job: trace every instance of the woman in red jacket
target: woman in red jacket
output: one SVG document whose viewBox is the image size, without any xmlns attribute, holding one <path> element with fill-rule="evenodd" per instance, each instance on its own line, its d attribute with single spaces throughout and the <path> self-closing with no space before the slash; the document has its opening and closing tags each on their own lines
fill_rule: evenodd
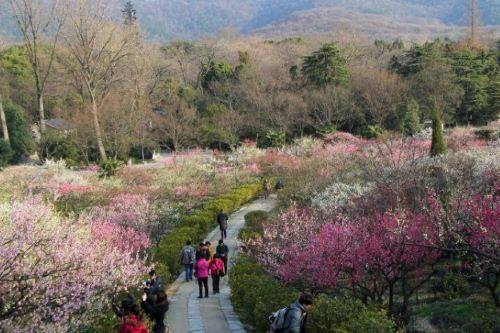
<svg viewBox="0 0 500 333">
<path fill-rule="evenodd" d="M 142 317 L 140 314 L 140 308 L 135 304 L 129 308 L 125 308 L 120 328 L 119 333 L 148 333 L 148 329 L 142 321 Z"/>
<path fill-rule="evenodd" d="M 210 260 L 209 265 L 209 269 L 211 274 L 212 280 L 213 290 L 214 294 L 218 294 L 220 291 L 219 284 L 220 286 L 220 277 L 224 275 L 224 263 L 218 254 L 215 254 L 213 258 Z"/>
<path fill-rule="evenodd" d="M 209 294 L 208 289 L 208 285 L 209 267 L 209 263 L 205 257 L 202 257 L 196 262 L 195 267 L 196 271 L 195 274 L 198 282 L 199 290 L 199 297 L 197 298 L 203 298 L 203 286 L 205 290 L 205 296 L 207 299 Z"/>
</svg>

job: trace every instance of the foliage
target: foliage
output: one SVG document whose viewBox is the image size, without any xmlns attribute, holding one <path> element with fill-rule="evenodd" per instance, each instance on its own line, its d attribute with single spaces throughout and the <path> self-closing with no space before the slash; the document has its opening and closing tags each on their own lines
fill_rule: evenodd
<svg viewBox="0 0 500 333">
<path fill-rule="evenodd" d="M 43 161 L 48 159 L 57 160 L 63 159 L 64 160 L 78 161 L 79 157 L 79 153 L 78 148 L 71 138 L 60 134 L 48 131 L 50 132 L 45 133 L 39 145 L 39 158 Z"/>
<path fill-rule="evenodd" d="M 0 170 L 8 165 L 9 165 L 13 157 L 14 153 L 9 143 L 2 139 L 0 139 Z"/>
<path fill-rule="evenodd" d="M 279 148 L 283 147 L 286 143 L 286 133 L 283 131 L 269 130 L 263 138 L 259 141 L 258 145 L 262 148 L 271 148 L 269 147 Z"/>
<path fill-rule="evenodd" d="M 347 83 L 349 78 L 349 72 L 346 66 L 348 62 L 342 51 L 337 44 L 332 43 L 330 44 L 325 44 L 311 55 L 304 58 L 301 71 L 303 75 L 307 80 L 320 87 L 326 86 L 330 84 L 337 85 L 343 85 Z"/>
<path fill-rule="evenodd" d="M 431 156 L 436 156 L 440 155 L 445 154 L 447 150 L 443 135 L 443 126 L 441 120 L 441 111 L 436 107 L 433 114 L 433 118 L 432 137 Z"/>
<path fill-rule="evenodd" d="M 20 161 L 24 157 L 31 153 L 34 145 L 30 130 L 22 108 L 7 100 L 8 101 L 4 101 L 4 107 L 9 135 L 10 143 L 12 150 L 14 153 L 11 162 L 16 163 Z"/>
<path fill-rule="evenodd" d="M 395 331 L 395 324 L 389 319 L 384 311 L 378 311 L 369 309 L 361 301 L 354 299 L 339 299 L 332 298 L 322 295 L 315 300 L 315 303 L 308 319 L 309 326 L 309 330 L 320 333 L 337 333 L 348 332 L 355 333 L 372 332 L 385 333 Z"/>
<path fill-rule="evenodd" d="M 3 304 L 0 313 L 3 328 L 19 331 L 29 331 L 36 326 L 40 330 L 55 332 L 65 332 L 73 330 L 81 325 L 92 321 L 92 314 L 108 305 L 108 295 L 117 289 L 136 285 L 146 268 L 145 264 L 131 247 L 118 247 L 110 236 L 114 235 L 126 243 L 126 235 L 118 228 L 108 229 L 84 219 L 72 220 L 61 219 L 40 197 L 30 197 L 23 201 L 0 205 L 0 216 L 1 240 L 0 245 L 2 274 L 0 292 Z M 29 297 L 26 297 L 26 288 L 29 288 Z"/>
<path fill-rule="evenodd" d="M 101 170 L 101 176 L 104 177 L 109 177 L 114 176 L 119 169 L 123 164 L 124 163 L 116 159 L 108 159 L 104 161 L 100 164 Z"/>
<path fill-rule="evenodd" d="M 269 218 L 269 213 L 262 211 L 253 211 L 245 215 L 245 224 L 244 228 L 240 232 L 239 236 L 245 243 L 252 238 L 262 235 L 263 231 L 263 224 L 267 222 Z"/>
<path fill-rule="evenodd" d="M 373 139 L 371 138 L 376 138 L 380 137 L 383 133 L 383 129 L 378 125 L 369 125 L 365 130 L 364 128 L 362 135 L 366 138 Z"/>
</svg>

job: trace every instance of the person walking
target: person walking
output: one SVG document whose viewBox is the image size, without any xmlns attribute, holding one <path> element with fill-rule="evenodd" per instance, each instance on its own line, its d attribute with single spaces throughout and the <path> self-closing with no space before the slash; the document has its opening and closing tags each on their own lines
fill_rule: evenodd
<svg viewBox="0 0 500 333">
<path fill-rule="evenodd" d="M 205 242 L 204 244 L 203 242 L 199 244 L 197 249 L 196 252 L 195 261 L 196 263 L 199 259 L 204 258 L 208 260 L 210 259 L 210 254 L 208 248 L 207 249 Z"/>
<path fill-rule="evenodd" d="M 161 277 L 157 276 L 156 272 L 154 269 L 149 272 L 149 277 L 150 277 L 148 281 L 146 281 L 145 287 L 147 290 L 148 294 L 153 294 L 151 295 L 157 294 L 161 291 L 163 290 L 163 281 Z"/>
<path fill-rule="evenodd" d="M 287 308 L 281 309 L 272 316 L 272 322 L 270 332 L 273 333 L 306 333 L 307 313 L 312 307 L 314 303 L 314 296 L 311 294 L 306 292 L 301 294 L 298 300 L 293 303 Z"/>
<path fill-rule="evenodd" d="M 227 245 L 225 244 L 224 243 L 223 239 L 220 239 L 218 245 L 216 248 L 216 253 L 222 261 L 224 266 L 224 274 L 227 275 L 228 260 L 229 254 L 229 249 Z"/>
<path fill-rule="evenodd" d="M 144 311 L 150 318 L 154 324 L 153 328 L 152 333 L 165 333 L 166 331 L 165 315 L 169 308 L 169 304 L 167 296 L 163 290 L 156 295 L 148 296 L 145 292 L 142 298 L 141 306 Z"/>
<path fill-rule="evenodd" d="M 270 183 L 268 179 L 264 179 L 263 184 L 264 198 L 267 199 L 269 197 L 271 188 Z"/>
<path fill-rule="evenodd" d="M 221 239 L 227 238 L 228 217 L 228 215 L 223 212 L 222 208 L 217 216 L 217 222 L 219 225 L 221 233 Z"/>
<path fill-rule="evenodd" d="M 208 298 L 209 294 L 208 287 L 209 265 L 209 263 L 206 258 L 207 257 L 201 257 L 196 263 L 195 267 L 196 271 L 195 272 L 198 283 L 199 289 L 199 297 L 197 298 L 203 298 L 203 287 L 205 291 L 205 297 Z"/>
<path fill-rule="evenodd" d="M 121 320 L 121 324 L 119 329 L 119 333 L 148 333 L 148 329 L 142 321 L 142 317 L 140 314 L 140 310 L 137 304 L 136 304 L 124 309 L 124 313 Z"/>
<path fill-rule="evenodd" d="M 220 291 L 220 280 L 221 276 L 224 276 L 224 266 L 223 262 L 220 258 L 219 255 L 215 254 L 213 258 L 210 260 L 209 265 L 210 274 L 212 278 L 212 282 L 213 292 L 214 294 L 218 294 Z"/>
<path fill-rule="evenodd" d="M 194 248 L 191 244 L 191 241 L 188 240 L 185 245 L 182 249 L 180 253 L 180 260 L 183 265 L 184 265 L 185 275 L 185 281 L 192 281 L 193 271 L 193 265 L 195 261 L 196 257 L 196 252 Z"/>
<path fill-rule="evenodd" d="M 206 259 L 209 260 L 215 255 L 215 251 L 213 245 L 209 242 L 211 241 L 207 241 L 205 244 L 205 245 L 207 249 L 209 254 L 209 258 Z"/>
</svg>

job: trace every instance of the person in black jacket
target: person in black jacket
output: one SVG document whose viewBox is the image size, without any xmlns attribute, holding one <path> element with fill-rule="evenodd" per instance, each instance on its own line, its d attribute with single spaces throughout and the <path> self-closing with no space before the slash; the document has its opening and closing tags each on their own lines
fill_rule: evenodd
<svg viewBox="0 0 500 333">
<path fill-rule="evenodd" d="M 220 210 L 220 211 L 217 216 L 217 222 L 219 225 L 221 233 L 221 239 L 227 238 L 228 218 L 227 214 L 225 214 L 223 210 Z"/>
<path fill-rule="evenodd" d="M 228 274 L 227 273 L 227 270 L 229 253 L 229 249 L 222 239 L 218 241 L 220 242 L 216 248 L 216 253 L 222 260 L 224 264 L 224 275 Z"/>
<path fill-rule="evenodd" d="M 121 302 L 121 306 L 119 306 L 116 302 L 116 298 L 113 296 L 111 304 L 114 312 L 117 316 L 117 317 L 122 318 L 127 310 L 131 309 L 136 303 L 135 299 L 133 295 L 129 293 L 126 296 Z"/>
<path fill-rule="evenodd" d="M 144 311 L 150 318 L 154 323 L 153 329 L 152 333 L 165 333 L 166 329 L 165 318 L 166 313 L 169 308 L 169 303 L 166 295 L 164 291 L 161 291 L 157 294 L 153 295 L 149 295 L 145 293 L 142 298 L 141 306 Z"/>
</svg>

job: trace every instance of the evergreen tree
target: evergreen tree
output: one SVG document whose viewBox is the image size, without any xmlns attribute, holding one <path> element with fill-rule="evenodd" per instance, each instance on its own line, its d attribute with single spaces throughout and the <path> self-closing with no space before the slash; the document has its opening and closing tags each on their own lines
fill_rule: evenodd
<svg viewBox="0 0 500 333">
<path fill-rule="evenodd" d="M 405 106 L 405 111 L 403 117 L 402 126 L 403 124 L 402 132 L 406 135 L 411 136 L 417 134 L 421 129 L 420 116 L 419 114 L 420 110 L 418 102 L 414 99 L 410 99 Z"/>
<path fill-rule="evenodd" d="M 436 156 L 440 155 L 445 154 L 447 150 L 446 145 L 444 139 L 443 130 L 443 126 L 441 120 L 441 112 L 438 107 L 435 107 L 433 111 L 433 118 L 432 139 L 431 152 L 431 156 Z"/>
<path fill-rule="evenodd" d="M 316 51 L 311 55 L 304 58 L 302 69 L 302 74 L 307 80 L 320 87 L 324 87 L 330 84 L 339 85 L 345 85 L 348 81 L 350 75 L 347 66 L 348 62 L 341 49 L 336 44 L 331 43 L 323 45 L 318 51 Z"/>
<path fill-rule="evenodd" d="M 124 10 L 123 8 L 122 13 L 124 20 L 124 24 L 127 26 L 131 26 L 135 24 L 137 20 L 137 14 L 133 4 L 131 1 L 127 1 L 124 6 Z"/>
</svg>

